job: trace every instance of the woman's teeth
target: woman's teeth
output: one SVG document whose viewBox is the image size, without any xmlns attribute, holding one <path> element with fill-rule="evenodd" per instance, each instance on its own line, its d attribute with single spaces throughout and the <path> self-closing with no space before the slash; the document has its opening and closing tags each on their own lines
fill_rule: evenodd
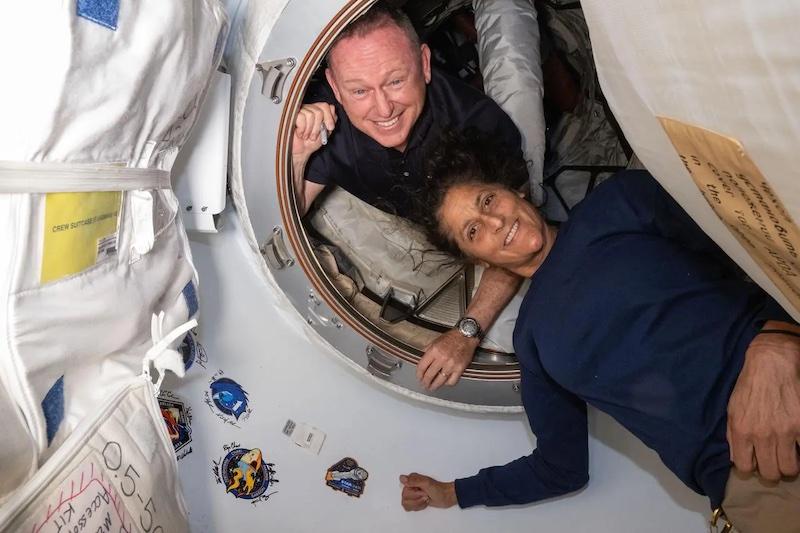
<svg viewBox="0 0 800 533">
<path fill-rule="evenodd" d="M 507 235 L 504 242 L 504 246 L 507 246 L 514 238 L 517 232 L 519 227 L 519 222 L 517 221 L 519 220 L 515 221 Z"/>
</svg>

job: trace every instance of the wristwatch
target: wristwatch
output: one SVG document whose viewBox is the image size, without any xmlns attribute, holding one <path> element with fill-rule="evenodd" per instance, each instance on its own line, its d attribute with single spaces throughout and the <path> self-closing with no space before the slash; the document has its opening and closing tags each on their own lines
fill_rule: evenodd
<svg viewBox="0 0 800 533">
<path fill-rule="evenodd" d="M 477 320 L 468 316 L 464 316 L 457 322 L 456 327 L 463 336 L 470 338 L 477 338 L 478 340 L 482 340 L 485 334 Z"/>
</svg>

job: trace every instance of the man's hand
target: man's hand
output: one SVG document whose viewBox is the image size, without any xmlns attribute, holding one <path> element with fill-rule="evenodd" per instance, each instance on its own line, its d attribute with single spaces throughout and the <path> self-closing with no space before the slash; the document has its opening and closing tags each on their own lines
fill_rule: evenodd
<svg viewBox="0 0 800 533">
<path fill-rule="evenodd" d="M 458 330 L 451 330 L 436 338 L 427 348 L 424 355 L 419 361 L 416 374 L 417 378 L 426 389 L 434 391 L 445 384 L 452 386 L 458 382 L 462 374 L 469 364 L 479 343 L 478 339 L 463 336 Z"/>
<path fill-rule="evenodd" d="M 293 181 L 297 203 L 301 215 L 305 215 L 311 204 L 324 187 L 322 184 L 305 181 L 305 167 L 310 157 L 322 144 L 323 137 L 321 133 L 323 124 L 329 133 L 334 130 L 337 119 L 334 106 L 326 103 L 305 104 L 299 112 L 296 118 L 292 144 L 292 167 Z"/>
<path fill-rule="evenodd" d="M 800 441 L 800 338 L 778 334 L 763 334 L 755 337 L 748 348 L 745 357 L 745 362 L 729 401 L 727 436 L 731 451 L 731 459 L 739 471 L 750 472 L 757 469 L 761 477 L 768 480 L 776 480 L 783 476 L 796 476 L 800 470 L 797 445 Z M 782 325 L 780 329 L 787 329 L 790 325 Z"/>
<path fill-rule="evenodd" d="M 333 104 L 323 103 L 304 104 L 301 108 L 296 118 L 292 144 L 292 155 L 294 159 L 301 158 L 306 159 L 322 146 L 322 139 L 321 130 L 323 123 L 329 134 L 334 131 L 337 120 L 337 116 Z"/>
<path fill-rule="evenodd" d="M 400 481 L 403 485 L 401 504 L 406 511 L 419 511 L 429 507 L 448 508 L 457 504 L 454 482 L 440 482 L 430 477 L 415 473 L 400 476 Z"/>
</svg>

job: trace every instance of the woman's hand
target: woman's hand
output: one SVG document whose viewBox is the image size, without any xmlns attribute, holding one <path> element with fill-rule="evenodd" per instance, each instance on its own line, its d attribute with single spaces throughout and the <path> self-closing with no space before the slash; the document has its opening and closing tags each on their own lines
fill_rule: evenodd
<svg viewBox="0 0 800 533">
<path fill-rule="evenodd" d="M 745 362 L 729 401 L 728 408 L 728 438 L 732 460 L 738 470 L 745 472 L 759 471 L 760 476 L 768 480 L 776 480 L 783 476 L 796 476 L 800 468 L 797 445 L 800 441 L 800 338 L 778 334 L 763 334 L 755 337 L 748 348 L 745 357 Z M 778 323 L 777 329 L 790 329 L 791 325 Z M 768 322 L 764 329 L 776 328 Z"/>
<path fill-rule="evenodd" d="M 415 473 L 400 476 L 400 481 L 403 485 L 401 504 L 406 511 L 419 511 L 429 507 L 448 508 L 457 504 L 454 482 L 440 482 L 430 477 Z"/>
</svg>

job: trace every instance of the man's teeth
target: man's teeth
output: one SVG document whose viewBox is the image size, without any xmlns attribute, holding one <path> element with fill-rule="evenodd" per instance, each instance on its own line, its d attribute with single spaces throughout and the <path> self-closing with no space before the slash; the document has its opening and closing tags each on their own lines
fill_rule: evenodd
<svg viewBox="0 0 800 533">
<path fill-rule="evenodd" d="M 399 115 L 394 118 L 390 120 L 382 122 L 376 122 L 377 125 L 384 128 L 388 128 L 394 126 L 399 120 Z"/>
<path fill-rule="evenodd" d="M 505 239 L 504 244 L 504 245 L 508 245 L 513 239 L 518 231 L 519 223 L 518 221 L 515 221 Z"/>
</svg>

